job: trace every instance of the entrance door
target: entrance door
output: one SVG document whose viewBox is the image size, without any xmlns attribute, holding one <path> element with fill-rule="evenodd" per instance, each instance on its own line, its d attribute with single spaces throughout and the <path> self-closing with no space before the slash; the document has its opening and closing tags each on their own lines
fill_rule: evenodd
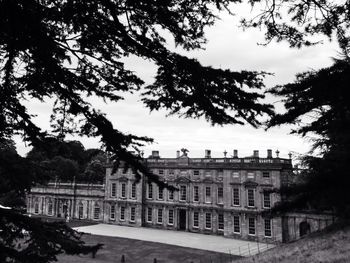
<svg viewBox="0 0 350 263">
<path fill-rule="evenodd" d="M 180 209 L 179 212 L 179 229 L 182 230 L 186 230 L 186 223 L 187 219 L 186 214 L 186 210 L 184 209 Z"/>
<path fill-rule="evenodd" d="M 304 236 L 310 233 L 310 227 L 309 223 L 308 223 L 304 221 L 300 223 L 299 227 L 300 237 Z"/>
</svg>

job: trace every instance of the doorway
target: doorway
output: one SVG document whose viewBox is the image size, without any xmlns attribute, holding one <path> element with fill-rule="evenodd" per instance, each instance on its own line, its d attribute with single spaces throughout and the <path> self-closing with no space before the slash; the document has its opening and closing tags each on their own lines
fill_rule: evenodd
<svg viewBox="0 0 350 263">
<path fill-rule="evenodd" d="M 179 230 L 186 230 L 187 216 L 186 210 L 184 209 L 180 209 L 179 212 Z"/>
<path fill-rule="evenodd" d="M 305 222 L 301 222 L 299 226 L 299 231 L 300 237 L 302 237 L 310 233 L 310 224 L 304 221 Z"/>
</svg>

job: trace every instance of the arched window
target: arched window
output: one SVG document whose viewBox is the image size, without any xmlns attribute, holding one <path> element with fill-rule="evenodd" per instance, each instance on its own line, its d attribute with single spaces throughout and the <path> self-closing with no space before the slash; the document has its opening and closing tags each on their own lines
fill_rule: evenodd
<svg viewBox="0 0 350 263">
<path fill-rule="evenodd" d="M 304 221 L 300 223 L 299 226 L 300 237 L 302 237 L 310 233 L 310 224 L 308 222 Z"/>
<path fill-rule="evenodd" d="M 80 219 L 84 218 L 84 206 L 82 202 L 80 202 L 78 208 L 78 218 Z"/>
<path fill-rule="evenodd" d="M 94 211 L 93 218 L 95 219 L 99 219 L 100 217 L 100 207 L 96 202 L 94 206 Z"/>
<path fill-rule="evenodd" d="M 49 199 L 48 202 L 48 215 L 53 215 L 53 203 L 52 199 Z"/>
<path fill-rule="evenodd" d="M 34 201 L 34 213 L 37 214 L 39 213 L 39 202 L 38 198 L 35 198 Z"/>
</svg>

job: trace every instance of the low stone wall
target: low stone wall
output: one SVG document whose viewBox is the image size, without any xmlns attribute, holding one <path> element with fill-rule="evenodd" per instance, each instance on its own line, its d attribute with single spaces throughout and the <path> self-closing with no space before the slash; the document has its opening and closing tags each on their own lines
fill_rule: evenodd
<svg viewBox="0 0 350 263">
<path fill-rule="evenodd" d="M 334 223 L 335 219 L 334 215 L 327 213 L 318 214 L 310 212 L 299 212 L 295 213 L 289 213 L 282 217 L 283 233 L 283 242 L 288 242 L 292 241 L 297 240 L 306 235 L 313 232 L 319 231 Z"/>
</svg>

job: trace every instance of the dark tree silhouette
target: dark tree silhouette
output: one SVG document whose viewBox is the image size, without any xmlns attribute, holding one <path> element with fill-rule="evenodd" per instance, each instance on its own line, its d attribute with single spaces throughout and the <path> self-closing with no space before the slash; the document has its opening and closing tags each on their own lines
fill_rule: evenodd
<svg viewBox="0 0 350 263">
<path fill-rule="evenodd" d="M 272 106 L 260 102 L 264 96 L 259 90 L 263 85 L 264 72 L 235 72 L 202 66 L 198 61 L 170 51 L 166 48 L 166 40 L 161 36 L 164 31 L 170 32 L 177 46 L 190 50 L 203 47 L 205 43 L 204 28 L 213 25 L 216 18 L 215 10 L 226 10 L 231 1 L 221 0 L 204 0 L 200 2 L 184 0 L 155 1 L 71 0 L 66 1 L 50 0 L 0 0 L 0 140 L 8 139 L 17 133 L 34 147 L 45 149 L 47 138 L 55 134 L 61 141 L 69 133 L 100 137 L 102 142 L 111 153 L 116 165 L 122 161 L 133 168 L 137 179 L 142 174 L 164 186 L 141 162 L 139 146 L 153 141 L 149 138 L 125 134 L 114 127 L 104 115 L 87 102 L 86 97 L 94 96 L 106 101 L 117 102 L 123 98 L 123 94 L 141 91 L 143 103 L 151 110 L 166 109 L 172 114 L 195 118 L 204 117 L 213 124 L 248 123 L 256 127 L 260 123 L 257 116 L 272 113 Z M 79 242 L 76 234 L 63 225 L 40 224 L 37 220 L 22 216 L 13 209 L 8 211 L 0 209 L 2 221 L 0 239 L 2 261 L 25 262 L 46 262 L 54 259 L 59 252 L 80 253 L 89 248 Z M 36 99 L 44 103 L 49 97 L 56 100 L 51 117 L 53 132 L 42 131 L 33 121 L 31 114 L 22 101 Z M 131 54 L 154 62 L 159 67 L 154 84 L 144 87 L 143 81 L 133 72 L 126 69 L 121 59 Z M 23 194 L 32 184 L 38 181 L 34 170 L 23 183 L 17 184 Z M 28 238 L 18 234 L 23 228 L 29 232 Z M 17 246 L 19 242 L 28 242 L 21 250 Z M 14 171 L 9 170 L 8 174 L 17 175 Z M 37 154 L 36 159 L 43 157 Z M 4 164 L 0 162 L 1 169 Z"/>
<path fill-rule="evenodd" d="M 314 209 L 320 211 L 326 210 L 335 212 L 337 216 L 344 218 L 350 218 L 350 198 L 347 193 L 350 186 L 350 106 L 349 99 L 350 67 L 349 59 L 336 60 L 333 66 L 316 71 L 302 73 L 297 76 L 296 82 L 274 88 L 269 92 L 282 97 L 287 111 L 283 114 L 278 114 L 271 120 L 269 125 L 273 126 L 288 123 L 299 124 L 293 132 L 303 136 L 310 135 L 314 137 L 312 155 L 304 156 L 303 161 L 304 168 L 299 175 L 300 179 L 288 187 L 281 189 L 281 193 L 287 196 L 286 202 L 275 208 L 276 212 L 287 211 L 294 209 Z"/>
</svg>

